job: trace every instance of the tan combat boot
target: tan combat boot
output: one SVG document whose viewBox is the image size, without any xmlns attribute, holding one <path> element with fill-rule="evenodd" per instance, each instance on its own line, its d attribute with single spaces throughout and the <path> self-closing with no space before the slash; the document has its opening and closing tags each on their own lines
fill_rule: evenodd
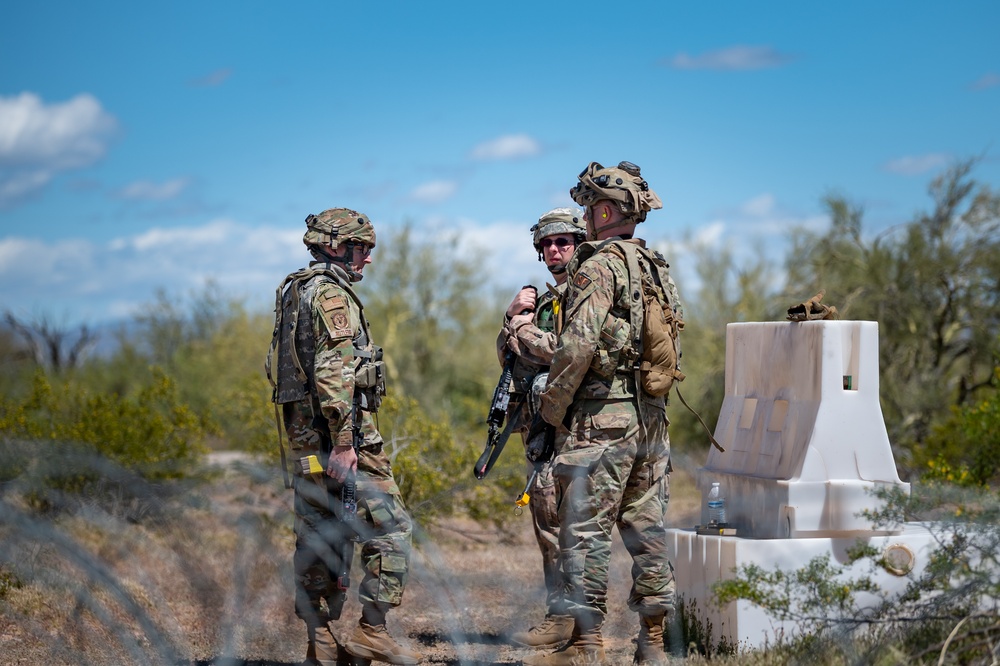
<svg viewBox="0 0 1000 666">
<path fill-rule="evenodd" d="M 307 627 L 307 637 L 308 643 L 305 664 L 312 666 L 338 666 L 338 644 L 326 624 L 318 627 Z"/>
<path fill-rule="evenodd" d="M 525 658 L 522 662 L 525 666 L 598 666 L 606 663 L 606 658 L 601 631 L 602 619 L 590 618 L 577 619 L 573 633 L 568 643 L 554 652 Z"/>
<path fill-rule="evenodd" d="M 640 614 L 640 625 L 634 662 L 638 666 L 665 666 L 668 662 L 667 656 L 664 649 L 663 628 L 665 614 L 661 612 L 656 614 Z"/>
<path fill-rule="evenodd" d="M 511 636 L 512 642 L 522 646 L 538 648 L 553 647 L 559 646 L 566 642 L 573 636 L 574 620 L 571 616 L 565 615 L 548 614 L 542 622 L 529 630 L 515 633 Z"/>
<path fill-rule="evenodd" d="M 345 643 L 344 648 L 350 655 L 364 659 L 387 662 L 393 664 L 411 666 L 420 662 L 423 658 L 422 654 L 398 644 L 389 636 L 384 623 L 376 625 L 369 624 L 362 619 L 359 625 Z"/>
</svg>

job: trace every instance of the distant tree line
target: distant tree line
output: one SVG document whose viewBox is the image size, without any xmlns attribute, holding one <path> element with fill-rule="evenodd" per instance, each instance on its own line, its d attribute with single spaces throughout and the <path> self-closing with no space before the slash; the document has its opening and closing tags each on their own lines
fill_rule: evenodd
<svg viewBox="0 0 1000 666">
<path fill-rule="evenodd" d="M 760 257 L 737 263 L 730 249 L 695 248 L 690 255 L 669 257 L 672 264 L 696 266 L 700 286 L 692 293 L 683 289 L 687 320 L 683 340 L 684 397 L 713 427 L 724 397 L 725 327 L 728 322 L 783 320 L 786 308 L 822 290 L 844 319 L 874 320 L 879 323 L 882 408 L 898 462 L 905 477 L 929 475 L 961 483 L 981 485 L 996 481 L 1000 452 L 1000 407 L 998 401 L 1000 354 L 1000 196 L 972 178 L 974 161 L 958 164 L 930 184 L 930 208 L 907 223 L 872 235 L 864 227 L 864 209 L 838 196 L 825 200 L 831 224 L 822 232 L 793 229 L 785 265 L 773 266 Z M 71 443 L 111 457 L 137 474 L 153 478 L 182 475 L 195 463 L 197 451 L 235 448 L 277 458 L 277 434 L 262 360 L 274 325 L 271 312 L 251 312 L 211 284 L 188 300 L 161 295 L 118 333 L 116 351 L 99 356 L 85 354 L 95 341 L 90 327 L 70 329 L 5 313 L 0 330 L 0 429 L 6 449 L 18 450 L 23 459 L 11 469 L 28 469 L 27 448 L 10 443 L 27 439 L 38 442 L 30 451 Z M 516 440 L 487 481 L 474 482 L 470 469 L 484 442 L 486 408 L 499 373 L 493 344 L 509 294 L 497 294 L 481 271 L 482 257 L 459 255 L 453 242 L 420 239 L 408 225 L 380 242 L 378 258 L 360 288 L 375 339 L 387 350 L 390 398 L 378 419 L 397 463 L 407 501 L 426 517 L 462 510 L 486 521 L 506 512 L 523 477 L 524 462 Z M 673 401 L 669 409 L 673 450 L 697 462 L 706 452 L 709 440 L 695 418 Z M 159 423 L 158 429 L 132 429 L 129 420 Z M 103 420 L 119 422 L 119 433 L 96 427 Z"/>
</svg>

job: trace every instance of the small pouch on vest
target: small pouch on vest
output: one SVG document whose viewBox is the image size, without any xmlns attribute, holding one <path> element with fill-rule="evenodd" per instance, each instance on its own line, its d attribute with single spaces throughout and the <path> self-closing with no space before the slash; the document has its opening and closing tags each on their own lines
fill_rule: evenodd
<svg viewBox="0 0 1000 666">
<path fill-rule="evenodd" d="M 597 349 L 590 366 L 593 371 L 602 377 L 608 379 L 613 377 L 618 366 L 621 353 L 629 343 L 630 326 L 628 322 L 609 313 L 602 327 Z"/>
</svg>

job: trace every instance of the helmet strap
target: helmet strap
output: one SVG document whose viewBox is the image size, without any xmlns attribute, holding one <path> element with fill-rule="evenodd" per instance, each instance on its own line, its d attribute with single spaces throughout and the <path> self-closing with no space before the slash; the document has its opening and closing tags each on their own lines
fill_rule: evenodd
<svg viewBox="0 0 1000 666">
<path fill-rule="evenodd" d="M 333 253 L 329 245 L 323 245 L 314 245 L 317 254 L 322 256 L 323 259 L 328 263 L 346 263 L 345 257 L 340 257 L 334 254 Z"/>
</svg>

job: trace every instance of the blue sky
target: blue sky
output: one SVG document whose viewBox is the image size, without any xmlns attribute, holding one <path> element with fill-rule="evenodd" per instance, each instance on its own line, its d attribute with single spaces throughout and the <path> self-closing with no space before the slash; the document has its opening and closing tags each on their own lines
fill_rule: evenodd
<svg viewBox="0 0 1000 666">
<path fill-rule="evenodd" d="M 785 231 L 795 225 L 824 228 L 823 196 L 840 193 L 866 208 L 866 223 L 873 232 L 906 221 L 928 206 L 927 183 L 955 160 L 982 156 L 975 178 L 1000 187 L 1000 2 L 679 3 L 271 2 L 40 2 L 5 3 L 0 28 L 0 308 L 23 317 L 92 324 L 129 316 L 162 289 L 179 296 L 197 291 L 211 278 L 227 293 L 269 310 L 277 282 L 308 258 L 300 242 L 305 215 L 341 205 L 366 212 L 382 232 L 408 224 L 436 238 L 459 232 L 461 254 L 484 251 L 483 278 L 512 292 L 527 280 L 541 285 L 547 275 L 535 258 L 527 228 L 548 208 L 572 204 L 567 192 L 586 163 L 634 161 L 666 204 L 640 227 L 641 235 L 668 252 L 683 291 L 692 271 L 684 249 L 693 239 L 749 253 L 761 246 L 780 258 Z"/>
</svg>

